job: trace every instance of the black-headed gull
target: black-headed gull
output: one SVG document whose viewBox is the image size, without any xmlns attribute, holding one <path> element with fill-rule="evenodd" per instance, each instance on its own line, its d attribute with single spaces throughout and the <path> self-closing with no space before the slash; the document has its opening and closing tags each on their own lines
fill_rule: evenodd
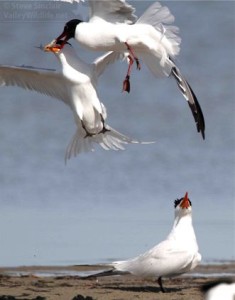
<svg viewBox="0 0 235 300">
<path fill-rule="evenodd" d="M 175 208 L 175 217 L 173 227 L 166 239 L 148 251 L 143 254 L 131 259 L 123 261 L 119 261 L 109 264 L 113 269 L 85 277 L 87 278 L 103 276 L 127 274 L 127 273 L 147 278 L 157 278 L 162 292 L 165 291 L 162 284 L 162 277 L 174 277 L 190 271 L 196 267 L 201 262 L 201 256 L 198 250 L 198 246 L 192 222 L 192 209 L 191 202 L 188 197 L 188 193 L 187 192 L 183 198 L 175 200 L 174 204 Z"/>
<path fill-rule="evenodd" d="M 127 74 L 123 84 L 123 90 L 130 92 L 130 82 L 129 82 L 132 65 L 135 59 L 137 64 L 137 68 L 140 69 L 139 58 L 144 62 L 156 77 L 172 75 L 175 79 L 180 90 L 187 101 L 194 117 L 198 132 L 201 132 L 203 139 L 205 138 L 205 124 L 202 111 L 194 92 L 172 59 L 179 54 L 181 38 L 177 35 L 178 27 L 170 25 L 174 22 L 174 17 L 166 6 L 162 6 L 159 2 L 153 3 L 135 23 L 134 7 L 121 0 L 101 1 L 91 0 L 88 1 L 90 9 L 90 18 L 88 23 L 77 19 L 71 20 L 65 24 L 62 34 L 56 39 L 52 41 L 52 44 L 63 38 L 65 42 L 72 38 L 76 40 L 83 46 L 96 51 L 112 51 L 128 53 L 129 64 Z"/>
<path fill-rule="evenodd" d="M 119 58 L 119 54 L 114 52 L 105 54 L 94 61 L 92 65 L 81 60 L 76 54 L 72 46 L 67 43 L 62 50 L 57 53 L 51 47 L 46 46 L 44 50 L 54 52 L 60 63 L 62 68 L 61 72 L 46 71 L 39 69 L 35 69 L 27 67 L 0 66 L 0 85 L 5 86 L 18 86 L 25 89 L 36 91 L 61 100 L 72 109 L 77 129 L 73 138 L 67 149 L 65 157 L 66 160 L 73 156 L 75 156 L 81 152 L 93 151 L 94 143 L 96 143 L 106 150 L 124 150 L 123 144 L 132 143 L 139 143 L 118 132 L 105 123 L 106 117 L 106 111 L 105 107 L 99 100 L 96 89 L 96 83 L 98 78 L 103 72 L 107 65 Z"/>
</svg>

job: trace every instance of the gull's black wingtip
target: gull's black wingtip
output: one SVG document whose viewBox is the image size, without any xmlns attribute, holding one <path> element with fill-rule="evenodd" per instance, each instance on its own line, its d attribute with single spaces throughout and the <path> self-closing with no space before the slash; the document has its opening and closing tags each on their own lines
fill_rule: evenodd
<svg viewBox="0 0 235 300">
<path fill-rule="evenodd" d="M 197 128 L 198 132 L 202 132 L 201 133 L 203 140 L 205 140 L 205 122 L 203 113 L 199 103 L 196 96 L 188 82 L 187 81 L 188 86 L 193 97 L 196 109 L 196 112 L 193 111 L 193 108 L 189 107 L 192 109 L 196 124 L 197 124 Z"/>
<path fill-rule="evenodd" d="M 171 73 L 174 77 L 180 90 L 187 101 L 193 115 L 196 124 L 197 130 L 199 133 L 201 132 L 203 140 L 205 140 L 205 124 L 204 117 L 202 111 L 202 110 L 196 96 L 193 91 L 191 87 L 184 77 L 183 76 L 180 71 L 176 66 L 171 58 L 168 59 L 173 63 Z"/>
</svg>

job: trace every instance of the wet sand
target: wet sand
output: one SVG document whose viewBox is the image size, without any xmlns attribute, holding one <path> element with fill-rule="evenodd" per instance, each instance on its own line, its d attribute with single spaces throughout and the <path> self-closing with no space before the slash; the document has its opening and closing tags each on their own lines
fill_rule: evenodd
<svg viewBox="0 0 235 300">
<path fill-rule="evenodd" d="M 228 279 L 235 281 L 235 261 L 228 264 L 210 265 L 203 265 L 196 268 L 192 273 L 170 279 L 163 279 L 163 284 L 166 290 L 166 294 L 161 292 L 157 282 L 147 280 L 129 275 L 104 277 L 89 279 L 83 279 L 82 276 L 93 272 L 106 269 L 105 267 L 96 265 L 88 265 L 61 267 L 37 267 L 0 268 L 0 300 L 13 300 L 17 299 L 26 300 L 90 300 L 94 299 L 99 300 L 127 300 L 142 299 L 151 300 L 155 299 L 168 300 L 203 300 L 203 295 L 200 288 L 205 284 L 222 278 L 224 280 Z"/>
</svg>

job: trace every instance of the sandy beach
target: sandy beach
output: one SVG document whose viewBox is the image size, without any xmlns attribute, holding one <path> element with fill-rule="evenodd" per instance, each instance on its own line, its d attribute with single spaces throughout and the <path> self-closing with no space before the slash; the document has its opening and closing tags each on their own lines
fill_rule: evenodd
<svg viewBox="0 0 235 300">
<path fill-rule="evenodd" d="M 12 300 L 16 299 L 27 300 L 73 300 L 81 300 L 83 299 L 90 300 L 94 299 L 99 300 L 122 300 L 141 299 L 182 300 L 186 299 L 197 300 L 203 299 L 201 288 L 204 284 L 221 279 L 226 280 L 235 280 L 235 262 L 211 265 L 202 265 L 196 268 L 192 273 L 171 279 L 163 279 L 163 283 L 166 290 L 166 294 L 161 292 L 157 282 L 145 280 L 131 275 L 103 277 L 96 279 L 83 279 L 82 276 L 106 268 L 98 265 L 88 265 L 61 267 L 48 267 L 44 266 L 8 268 L 0 268 L 0 300 Z"/>
</svg>

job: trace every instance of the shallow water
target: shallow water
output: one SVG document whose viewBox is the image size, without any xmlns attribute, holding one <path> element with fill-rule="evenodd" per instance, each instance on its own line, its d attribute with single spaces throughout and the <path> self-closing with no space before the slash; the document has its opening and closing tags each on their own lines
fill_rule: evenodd
<svg viewBox="0 0 235 300">
<path fill-rule="evenodd" d="M 95 153 L 83 154 L 64 165 L 64 152 L 75 130 L 72 114 L 64 104 L 44 96 L 14 88 L 1 88 L 0 131 L 0 246 L 0 265 L 67 264 L 94 263 L 126 258 L 139 254 L 163 239 L 169 231 L 173 222 L 173 201 L 188 192 L 193 205 L 194 226 L 204 261 L 234 259 L 235 248 L 234 207 L 235 195 L 234 190 L 235 168 L 234 146 L 235 76 L 234 17 L 235 3 L 206 1 L 200 2 L 164 2 L 175 16 L 182 40 L 181 52 L 176 62 L 194 89 L 204 112 L 206 123 L 206 141 L 197 132 L 191 114 L 173 79 L 156 80 L 144 66 L 140 72 L 134 71 L 132 77 L 132 89 L 130 95 L 121 93 L 121 87 L 126 68 L 125 63 L 117 63 L 106 71 L 99 83 L 100 97 L 108 109 L 108 124 L 121 132 L 145 141 L 157 141 L 151 145 L 130 145 L 126 151 L 114 152 L 97 149 Z M 57 68 L 57 62 L 53 56 L 33 47 L 41 43 L 45 44 L 60 33 L 64 24 L 73 14 L 77 16 L 77 10 L 71 12 L 69 4 L 59 4 L 58 10 L 62 13 L 52 17 L 39 8 L 31 19 L 0 14 L 0 32 L 2 40 L 0 51 L 0 64 L 30 65 L 48 68 Z M 79 47 L 73 42 L 81 56 L 88 60 L 96 56 Z M 147 1 L 132 2 L 136 5 L 138 15 L 149 5 Z M 4 7 L 0 1 L 2 8 L 12 12 L 14 6 Z M 86 14 L 86 7 L 80 5 L 82 13 Z M 52 13 L 54 8 L 47 7 L 46 11 Z"/>
</svg>

